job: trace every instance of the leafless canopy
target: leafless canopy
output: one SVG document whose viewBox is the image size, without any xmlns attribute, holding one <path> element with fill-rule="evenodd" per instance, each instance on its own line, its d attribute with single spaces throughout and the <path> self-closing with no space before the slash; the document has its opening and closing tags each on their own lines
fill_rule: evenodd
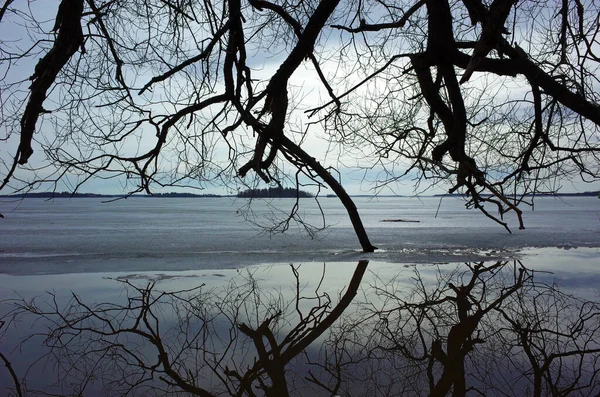
<svg viewBox="0 0 600 397">
<path fill-rule="evenodd" d="M 315 135 L 328 136 L 343 161 L 354 158 L 355 166 L 383 171 L 380 184 L 408 176 L 418 182 L 447 183 L 451 191 L 467 194 L 469 203 L 508 228 L 501 215 L 514 210 L 520 228 L 524 227 L 518 205 L 527 195 L 556 190 L 556 181 L 578 175 L 585 181 L 597 180 L 600 114 L 598 106 L 598 3 L 592 0 L 558 1 L 476 0 L 324 1 L 274 2 L 263 0 L 64 0 L 53 2 L 5 0 L 0 13 L 2 27 L 20 29 L 23 37 L 1 39 L 2 84 L 3 183 L 17 190 L 63 179 L 77 189 L 90 178 L 126 177 L 128 192 L 150 191 L 151 186 L 200 186 L 207 181 L 247 176 L 250 171 L 266 182 L 277 182 L 287 170 L 334 191 L 347 208 L 364 251 L 373 250 L 353 204 L 331 169 L 309 153 L 307 144 Z M 302 88 L 301 73 L 308 73 L 327 97 L 319 103 Z M 488 201 L 497 206 L 500 216 L 483 205 Z M 302 122 L 301 109 L 309 120 Z"/>
</svg>

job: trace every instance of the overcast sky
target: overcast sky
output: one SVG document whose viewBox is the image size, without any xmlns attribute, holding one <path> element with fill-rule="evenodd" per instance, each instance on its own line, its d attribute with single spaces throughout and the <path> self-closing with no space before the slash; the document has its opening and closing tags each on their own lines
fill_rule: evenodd
<svg viewBox="0 0 600 397">
<path fill-rule="evenodd" d="M 311 127 L 311 132 L 303 142 L 303 148 L 323 164 L 337 167 L 340 179 L 347 191 L 352 194 L 369 194 L 373 193 L 411 195 L 416 193 L 431 194 L 444 193 L 451 185 L 441 185 L 428 190 L 426 182 L 415 186 L 414 173 L 388 186 L 382 186 L 381 181 L 403 173 L 409 163 L 397 161 L 391 174 L 378 165 L 366 170 L 364 160 L 357 157 L 355 152 L 347 153 L 345 148 L 331 144 L 322 128 L 316 125 Z M 289 88 L 290 93 L 301 100 L 296 112 L 290 116 L 293 126 L 300 131 L 311 121 L 303 111 L 310 107 L 328 100 L 328 95 L 310 64 L 306 61 L 294 75 Z M 15 24 L 18 19 L 8 13 L 0 26 L 0 37 L 4 46 L 9 42 L 11 47 L 27 48 L 32 41 L 21 21 Z M 128 190 L 126 178 L 121 177 L 110 179 L 91 179 L 79 190 L 85 192 L 118 194 Z M 47 21 L 40 26 L 47 32 L 52 26 L 58 4 L 57 0 L 44 0 L 24 3 L 30 6 L 38 21 Z M 253 75 L 257 78 L 266 79 L 276 71 L 280 64 L 283 55 L 271 57 L 258 55 L 252 58 Z M 578 180 L 556 180 L 555 187 L 560 187 L 561 192 L 600 190 L 600 182 L 588 184 Z M 12 81 L 26 78 L 32 74 L 37 56 L 19 63 L 18 68 L 11 68 L 8 78 Z M 12 134 L 11 139 L 3 143 L 0 155 L 5 164 L 10 164 L 18 143 L 16 134 Z M 52 140 L 54 135 L 53 126 L 42 121 L 38 125 L 36 140 Z M 204 193 L 232 193 L 237 186 L 234 182 L 224 187 L 218 183 L 205 185 Z M 31 160 L 30 166 L 35 168 L 44 162 L 44 154 L 34 142 L 35 153 Z M 325 75 L 334 74 L 338 65 L 324 63 L 323 67 Z M 67 179 L 55 186 L 58 191 L 71 189 L 70 183 L 75 181 Z M 6 126 L 3 126 L 2 136 L 7 135 Z M 24 176 L 26 172 L 18 171 L 17 176 Z M 226 156 L 226 150 L 222 148 L 221 156 Z M 370 148 L 365 148 L 363 155 L 369 153 Z M 55 187 L 47 184 L 42 190 Z M 143 144 L 151 146 L 152 142 L 144 141 Z M 43 176 L 45 171 L 37 171 Z"/>
</svg>

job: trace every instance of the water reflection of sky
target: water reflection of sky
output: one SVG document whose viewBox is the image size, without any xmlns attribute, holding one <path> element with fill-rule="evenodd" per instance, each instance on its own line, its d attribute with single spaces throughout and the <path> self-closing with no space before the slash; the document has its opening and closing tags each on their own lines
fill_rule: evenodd
<svg viewBox="0 0 600 397">
<path fill-rule="evenodd" d="M 72 293 L 79 295 L 86 303 L 111 302 L 125 302 L 128 296 L 124 286 L 118 280 L 128 280 L 134 284 L 142 286 L 149 282 L 155 282 L 159 290 L 170 291 L 191 288 L 201 285 L 206 289 L 216 290 L 242 284 L 250 276 L 256 281 L 262 290 L 275 297 L 280 296 L 287 300 L 292 300 L 296 293 L 295 279 L 289 264 L 273 264 L 239 269 L 226 269 L 171 272 L 127 272 L 20 276 L 0 275 L 0 299 L 4 300 L 19 297 L 28 300 L 36 296 L 42 302 L 50 297 L 47 291 L 55 293 L 59 302 L 68 300 Z M 600 248 L 561 249 L 557 248 L 527 248 L 509 253 L 511 260 L 520 260 L 525 267 L 536 271 L 536 280 L 549 284 L 556 282 L 565 290 L 581 298 L 598 300 L 600 280 Z M 372 286 L 391 285 L 398 291 L 411 291 L 416 270 L 424 283 L 433 285 L 439 281 L 440 274 L 460 272 L 468 269 L 463 262 L 445 262 L 422 264 L 371 262 L 356 301 L 362 303 L 374 297 L 369 291 Z M 356 266 L 356 262 L 336 262 L 327 264 L 311 262 L 296 265 L 300 276 L 299 288 L 301 296 L 312 297 L 317 288 L 327 293 L 335 303 L 344 291 Z M 28 366 L 42 351 L 35 345 L 41 342 L 39 338 L 17 348 L 17 341 L 29 334 L 32 330 L 45 325 L 24 318 L 3 332 L 1 351 L 8 355 L 18 373 L 23 374 Z M 30 373 L 29 387 L 42 386 L 48 373 L 41 377 Z M 495 258 L 504 254 L 496 251 L 477 252 L 477 258 Z M 0 386 L 11 384 L 6 371 L 0 371 Z M 300 301 L 300 309 L 308 310 L 315 301 L 307 299 Z M 0 310 L 3 315 L 9 307 L 4 301 L 0 306 Z M 279 332 L 286 332 L 293 321 L 289 321 Z M 315 356 L 318 347 L 312 346 Z"/>
</svg>

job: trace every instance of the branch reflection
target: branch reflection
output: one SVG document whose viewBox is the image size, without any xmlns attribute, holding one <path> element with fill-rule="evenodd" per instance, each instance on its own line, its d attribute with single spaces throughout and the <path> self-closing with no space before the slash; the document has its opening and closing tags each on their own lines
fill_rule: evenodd
<svg viewBox="0 0 600 397">
<path fill-rule="evenodd" d="M 373 396 L 556 395 L 597 395 L 600 391 L 598 376 L 600 368 L 600 304 L 561 289 L 549 276 L 528 269 L 519 261 L 416 267 L 391 277 L 367 271 L 369 261 L 360 261 L 345 282 L 345 286 L 332 291 L 326 276 L 326 265 L 315 278 L 315 266 L 291 266 L 291 284 L 267 289 L 259 271 L 241 271 L 223 287 L 206 285 L 166 292 L 157 281 L 114 279 L 124 287 L 124 301 L 90 304 L 76 293 L 66 298 L 51 292 L 50 299 L 13 299 L 2 301 L 1 336 L 4 340 L 0 353 L 8 369 L 0 380 L 11 384 L 11 393 L 18 396 L 41 395 L 81 396 L 100 395 L 296 396 L 307 395 Z M 17 349 L 9 352 L 11 327 L 31 323 L 31 334 L 20 341 L 20 352 L 29 352 L 25 371 Z"/>
</svg>

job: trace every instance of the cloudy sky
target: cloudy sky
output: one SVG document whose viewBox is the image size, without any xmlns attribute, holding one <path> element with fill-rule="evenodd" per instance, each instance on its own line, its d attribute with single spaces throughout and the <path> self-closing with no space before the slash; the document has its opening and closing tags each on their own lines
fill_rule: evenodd
<svg viewBox="0 0 600 397">
<path fill-rule="evenodd" d="M 386 186 L 381 182 L 402 175 L 408 166 L 407 162 L 396 160 L 385 169 L 381 165 L 365 163 L 365 158 L 369 158 L 373 149 L 366 147 L 352 150 L 334 143 L 320 125 L 313 124 L 310 128 L 310 133 L 303 138 L 302 145 L 304 149 L 323 164 L 337 167 L 339 178 L 350 194 L 437 194 L 442 193 L 451 186 L 441 184 L 430 189 L 426 181 L 417 185 L 416 174 L 412 173 Z M 20 14 L 7 13 L 0 25 L 1 46 L 3 50 L 27 49 L 39 38 L 50 40 L 53 36 L 42 34 L 52 29 L 58 2 L 54 0 L 44 0 L 24 3 L 17 6 L 29 8 L 20 10 Z M 296 109 L 289 117 L 290 121 L 288 134 L 299 137 L 313 120 L 306 115 L 305 110 L 329 100 L 327 93 L 309 62 L 305 62 L 294 75 L 288 88 L 291 98 L 296 101 Z M 16 174 L 17 178 L 11 186 L 16 188 L 20 186 L 18 178 L 27 179 L 35 175 L 39 178 L 54 178 L 51 169 L 39 168 L 46 163 L 45 153 L 38 147 L 41 142 L 52 143 L 56 138 L 56 126 L 42 118 L 38 123 L 34 153 L 29 165 L 30 170 L 19 169 Z M 6 83 L 26 80 L 32 75 L 35 63 L 45 53 L 36 48 L 48 48 L 48 42 L 33 48 L 30 56 L 13 63 L 9 70 L 5 59 L 1 72 L 6 73 Z M 286 51 L 272 54 L 253 54 L 249 65 L 253 70 L 253 77 L 265 81 L 276 72 Z M 92 178 L 79 191 L 99 193 L 124 193 L 134 185 L 124 175 L 108 179 Z M 18 143 L 18 134 L 14 133 L 13 128 L 5 123 L 1 132 L 3 138 L 8 137 L 0 150 L 0 158 L 3 162 L 1 171 L 3 175 L 10 165 Z M 563 192 L 600 190 L 600 183 L 586 184 L 578 178 L 573 180 L 556 180 L 553 186 Z M 204 185 L 204 193 L 232 193 L 238 184 L 233 180 L 224 185 L 218 181 Z M 151 139 L 138 139 L 124 143 L 120 149 L 134 153 L 151 147 L 155 142 Z M 26 98 L 28 81 L 20 85 L 10 99 L 4 94 L 2 111 L 17 114 L 23 108 L 12 108 L 3 105 L 15 98 Z M 70 176 L 55 184 L 44 184 L 39 189 L 71 190 L 80 178 Z M 221 143 L 214 143 L 212 155 L 226 162 L 228 148 Z M 335 62 L 323 62 L 323 71 L 326 76 L 334 76 L 341 66 Z M 153 74 L 149 69 L 146 74 L 137 74 L 138 81 L 149 80 Z M 287 172 L 293 168 L 281 161 L 280 166 Z M 49 103 L 60 92 L 67 92 L 58 90 L 49 96 Z M 162 95 L 158 90 L 152 93 L 153 100 Z M 150 131 L 146 135 L 153 136 L 154 132 Z M 34 19 L 41 23 L 35 26 Z M 250 138 L 245 143 L 252 145 Z M 329 41 L 336 41 L 335 37 L 331 37 Z M 34 15 L 33 20 L 27 15 Z M 11 103 L 20 104 L 18 100 Z M 347 81 L 348 86 L 353 82 Z"/>
</svg>

